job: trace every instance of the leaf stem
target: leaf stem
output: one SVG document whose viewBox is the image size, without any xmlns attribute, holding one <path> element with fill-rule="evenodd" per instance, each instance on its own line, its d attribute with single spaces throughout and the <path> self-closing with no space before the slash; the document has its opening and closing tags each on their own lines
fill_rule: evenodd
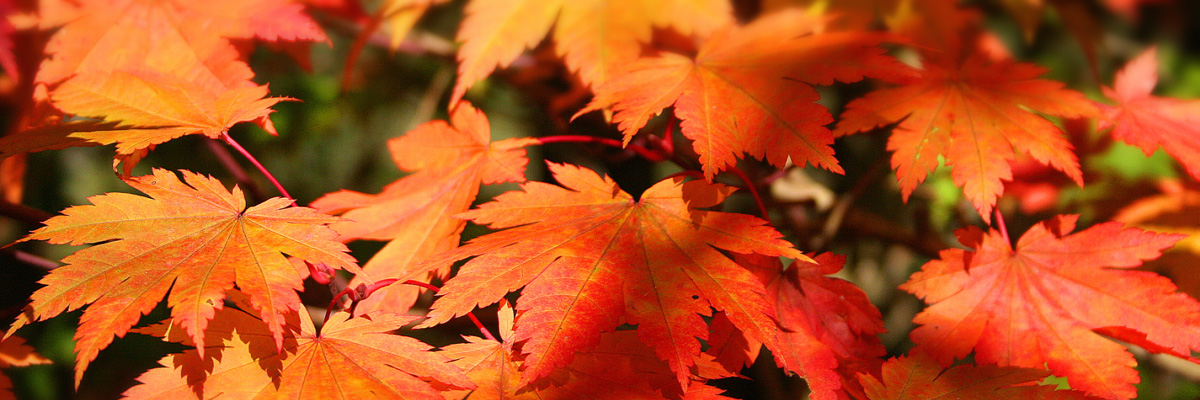
<svg viewBox="0 0 1200 400">
<path fill-rule="evenodd" d="M 669 158 L 665 155 L 636 144 L 625 145 L 620 141 L 615 139 L 583 135 L 555 135 L 536 139 L 542 144 L 557 143 L 595 143 L 617 148 L 622 148 L 631 151 L 640 156 L 652 162 L 658 162 L 665 161 Z"/>
<path fill-rule="evenodd" d="M 492 334 L 472 312 L 468 312 L 467 315 L 470 319 L 487 339 L 495 341 L 498 341 Z M 439 291 L 439 288 L 428 283 L 412 280 L 406 280 L 403 284 L 418 286 L 432 291 L 436 293 Z"/>
<path fill-rule="evenodd" d="M 368 286 L 361 284 L 353 288 L 347 287 L 335 295 L 327 308 L 323 323 L 328 321 L 331 314 L 332 310 L 342 296 L 347 296 L 351 301 L 349 312 L 353 315 L 354 311 L 358 304 L 358 302 L 367 298 L 377 290 L 395 283 L 398 279 L 392 278 L 380 280 Z"/>
<path fill-rule="evenodd" d="M 732 165 L 728 170 L 739 177 L 745 184 L 748 190 L 754 199 L 756 204 L 763 219 L 769 219 L 769 213 L 754 183 L 745 172 L 741 171 L 736 165 Z"/>
<path fill-rule="evenodd" d="M 239 144 L 229 135 L 227 131 L 223 131 L 222 134 L 222 139 L 228 144 L 249 160 L 253 165 L 263 173 L 266 177 L 277 189 L 283 196 L 295 202 L 295 200 L 272 174 L 251 154 L 243 147 Z"/>
<path fill-rule="evenodd" d="M 265 200 L 267 196 L 263 193 L 262 189 L 249 175 L 241 165 L 236 162 L 236 161 L 226 148 L 222 146 L 217 140 L 210 139 L 205 141 L 208 148 L 223 166 L 230 172 L 241 187 L 246 190 L 256 203 Z"/>
<path fill-rule="evenodd" d="M 1006 226 L 1003 216 L 999 208 L 998 207 L 994 210 L 994 214 L 997 221 L 997 225 L 1000 232 L 1005 242 L 1011 246 L 1011 241 Z"/>
<path fill-rule="evenodd" d="M 674 156 L 674 137 L 673 133 L 679 123 L 679 119 L 672 114 L 668 119 L 662 138 L 655 143 L 660 147 L 663 154 L 669 157 Z"/>
</svg>

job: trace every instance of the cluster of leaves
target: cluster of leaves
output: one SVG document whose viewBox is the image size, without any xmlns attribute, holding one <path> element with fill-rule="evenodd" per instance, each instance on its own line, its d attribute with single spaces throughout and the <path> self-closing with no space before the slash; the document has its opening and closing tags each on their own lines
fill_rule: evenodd
<svg viewBox="0 0 1200 400">
<path fill-rule="evenodd" d="M 1152 46 L 1127 63 L 1099 102 L 1044 76 L 1046 69 L 1016 59 L 983 24 L 978 7 L 949 0 L 819 1 L 802 8 L 762 4 L 741 21 L 727 0 L 468 1 L 457 37 L 458 82 L 448 93 L 448 121 L 428 122 L 387 143 L 396 166 L 407 173 L 376 195 L 341 189 L 301 207 L 228 133 L 235 124 L 251 122 L 275 134 L 269 115 L 282 100 L 257 83 L 246 59 L 258 44 L 307 60 L 308 45 L 330 41 L 309 12 L 342 18 L 361 29 L 356 52 L 383 26 L 394 49 L 436 0 L 389 0 L 369 16 L 356 2 L 269 0 L 241 1 L 46 0 L 30 4 L 0 3 L 10 18 L 1 27 L 0 58 L 20 107 L 0 145 L 8 175 L 28 152 L 115 143 L 114 174 L 142 194 L 105 193 L 64 211 L 21 240 L 85 246 L 48 273 L 0 343 L 0 368 L 45 362 L 13 335 L 25 325 L 85 307 L 75 337 L 76 385 L 103 348 L 132 331 L 192 348 L 166 357 L 124 394 L 134 398 L 594 398 L 725 398 L 713 381 L 734 377 L 758 359 L 805 378 L 814 399 L 987 398 L 1134 398 L 1139 377 L 1133 355 L 1117 340 L 1191 361 L 1200 344 L 1200 304 L 1157 273 L 1133 270 L 1188 236 L 1131 227 L 1196 204 L 1194 191 L 1181 189 L 1135 204 L 1120 215 L 1076 232 L 1077 215 L 1051 216 L 1011 242 L 998 203 L 1021 164 L 1058 172 L 1081 187 L 1086 177 L 1075 145 L 1059 126 L 1075 123 L 1147 151 L 1163 148 L 1194 178 L 1200 178 L 1200 103 L 1154 96 L 1158 66 Z M 914 318 L 911 354 L 885 361 L 883 317 L 860 287 L 835 277 L 847 259 L 810 245 L 762 200 L 767 181 L 750 177 L 738 165 L 754 165 L 775 177 L 805 168 L 845 174 L 834 139 L 864 132 L 884 133 L 900 194 L 907 201 L 941 164 L 979 219 L 998 228 L 963 227 L 954 233 L 963 248 L 945 249 L 899 287 L 930 304 Z M 488 116 L 465 100 L 473 86 L 543 42 L 592 96 L 571 110 L 578 119 L 603 114 L 624 139 L 560 134 L 493 140 Z M 144 176 L 131 172 L 156 146 L 190 134 L 221 140 L 250 159 L 283 195 L 248 207 L 242 190 L 205 174 L 156 168 Z M 627 193 L 611 178 L 581 165 L 547 162 L 554 183 L 527 181 L 528 147 L 557 142 L 590 142 L 613 146 L 679 170 L 640 193 Z M 438 348 L 394 332 L 402 327 L 431 328 L 467 315 L 485 335 Z M 1052 2 L 1095 62 L 1094 23 L 1075 1 Z M 344 289 L 316 324 L 300 298 L 306 279 Z M 848 102 L 836 120 L 819 88 L 860 82 L 871 91 Z M 1008 1 L 1012 16 L 1033 34 L 1044 12 L 1040 1 Z M 345 242 L 386 241 L 360 268 Z M 757 201 L 759 216 L 726 210 L 738 188 Z M 508 182 L 521 186 L 473 208 L 483 185 Z M 499 303 L 497 337 L 471 313 Z M 1133 19 L 1136 2 L 1109 0 L 1104 10 Z M 165 298 L 170 316 L 160 323 L 137 326 Z M 489 233 L 463 242 L 467 222 L 491 229 Z M 445 281 L 426 311 L 419 291 Z M 1052 375 L 1066 379 L 1069 391 L 1037 384 Z M 650 132 L 656 118 L 666 120 L 666 132 Z M 971 355 L 973 365 L 953 365 Z"/>
</svg>

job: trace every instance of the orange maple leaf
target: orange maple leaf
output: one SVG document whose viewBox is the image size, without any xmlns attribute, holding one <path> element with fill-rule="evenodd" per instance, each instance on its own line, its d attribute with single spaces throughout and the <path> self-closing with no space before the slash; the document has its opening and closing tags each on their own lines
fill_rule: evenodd
<svg viewBox="0 0 1200 400">
<path fill-rule="evenodd" d="M 679 393 L 679 388 L 674 384 L 675 374 L 642 343 L 633 331 L 616 331 L 603 334 L 597 346 L 589 352 L 577 355 L 570 364 L 551 374 L 550 383 L 534 387 L 530 390 L 518 391 L 521 361 L 512 354 L 514 310 L 505 301 L 500 308 L 500 336 L 502 341 L 488 340 L 473 336 L 463 336 L 469 342 L 447 345 L 440 353 L 455 360 L 453 364 L 458 365 L 477 386 L 474 390 L 444 392 L 448 399 L 488 400 L 493 399 L 609 399 L 616 400 L 680 398 L 691 399 L 727 398 L 719 395 L 720 390 L 703 384 L 703 379 L 729 377 L 728 373 L 712 376 L 695 376 L 686 393 Z M 698 364 L 714 364 L 711 358 L 697 359 Z M 722 370 L 718 365 L 712 370 Z"/>
<path fill-rule="evenodd" d="M 284 254 L 339 269 L 358 271 L 354 260 L 327 225 L 338 219 L 307 208 L 290 206 L 291 200 L 276 197 L 248 209 L 240 189 L 227 191 L 218 180 L 184 170 L 185 184 L 172 172 L 156 168 L 153 175 L 125 179 L 126 183 L 151 197 L 120 193 L 111 193 L 89 198 L 93 205 L 71 207 L 20 241 L 44 240 L 57 244 L 101 243 L 78 251 L 62 260 L 68 265 L 55 269 L 39 282 L 46 286 L 33 293 L 30 305 L 9 331 L 9 335 L 27 322 L 42 320 L 91 304 L 83 314 L 76 335 L 76 384 L 90 361 L 117 336 L 122 337 L 143 315 L 150 312 L 168 292 L 172 316 L 197 343 L 202 343 L 208 322 L 223 305 L 222 298 L 235 284 L 249 295 L 253 308 L 260 313 L 278 344 L 283 345 L 285 316 L 302 309 L 296 291 L 302 288 L 302 281 Z"/>
<path fill-rule="evenodd" d="M 703 35 L 733 21 L 731 4 L 724 0 L 679 1 L 605 0 L 476 0 L 467 5 L 465 18 L 456 38 L 463 44 L 458 53 L 458 80 L 451 97 L 451 104 L 456 103 L 474 83 L 490 75 L 495 68 L 508 66 L 526 49 L 539 43 L 553 25 L 557 51 L 571 70 L 577 71 L 585 84 L 592 86 L 609 81 L 613 69 L 638 57 L 641 45 L 650 41 L 653 27 L 672 27 L 686 35 Z"/>
<path fill-rule="evenodd" d="M 976 227 L 958 231 L 958 237 L 971 251 L 952 249 L 942 251 L 938 260 L 930 261 L 901 288 L 922 298 L 931 305 L 913 320 L 922 326 L 911 332 L 912 341 L 945 365 L 974 351 L 976 362 L 1031 368 L 1049 368 L 1055 375 L 1066 377 L 1072 387 L 1100 397 L 1115 399 L 1132 398 L 1137 394 L 1132 384 L 1138 381 L 1134 357 L 1120 344 L 1101 338 L 1102 334 L 1156 351 L 1190 358 L 1191 351 L 1200 349 L 1200 302 L 1178 292 L 1170 280 L 1150 272 L 1127 270 L 1159 255 L 1185 235 L 1155 233 L 1109 221 L 1070 235 L 1078 216 L 1060 216 L 1030 228 L 1013 248 L 999 232 L 982 233 Z"/>
<path fill-rule="evenodd" d="M 25 340 L 17 336 L 10 336 L 0 340 L 0 369 L 5 369 L 10 367 L 49 364 L 51 361 L 35 353 L 33 348 L 25 344 Z M 15 395 L 11 391 L 12 387 L 12 383 L 10 379 L 2 373 L 0 373 L 0 400 L 16 400 Z"/>
<path fill-rule="evenodd" d="M 601 332 L 611 331 L 623 322 L 638 325 L 638 335 L 670 365 L 683 388 L 687 385 L 687 372 L 709 331 L 701 315 L 711 315 L 710 306 L 726 313 L 741 331 L 776 350 L 774 311 L 764 299 L 764 286 L 748 271 L 735 263 L 716 249 L 806 259 L 764 221 L 748 215 L 696 210 L 718 204 L 734 189 L 701 181 L 683 183 L 677 178 L 654 184 L 637 202 L 608 179 L 582 168 L 551 163 L 549 167 L 563 187 L 537 182 L 522 184 L 523 191 L 509 192 L 461 216 L 502 231 L 483 236 L 431 262 L 446 262 L 475 256 L 443 288 L 423 326 L 435 325 L 502 298 L 506 293 L 525 287 L 517 306 L 522 312 L 516 331 L 516 341 L 525 341 L 522 351 L 527 354 L 522 386 L 548 374 L 555 368 L 568 364 L 576 352 L 585 351 L 596 345 Z"/>
<path fill-rule="evenodd" d="M 1095 399 L 1080 392 L 1071 390 L 1056 390 L 1054 385 L 1038 385 L 1051 374 L 1041 369 L 971 365 L 966 364 L 944 369 L 934 358 L 917 350 L 911 355 L 898 357 L 884 363 L 882 379 L 866 374 L 859 376 L 866 391 L 866 398 L 870 400 L 948 400 L 957 399 L 998 400 L 1027 399 L 1050 400 Z"/>
<path fill-rule="evenodd" d="M 1185 100 L 1152 96 L 1151 93 L 1157 82 L 1157 64 L 1155 48 L 1150 48 L 1128 63 L 1116 76 L 1113 88 L 1103 87 L 1105 95 L 1117 102 L 1117 106 L 1101 106 L 1106 118 L 1099 121 L 1097 129 L 1102 130 L 1112 127 L 1112 137 L 1141 148 L 1148 156 L 1161 147 L 1180 162 L 1192 177 L 1200 179 L 1200 100 Z"/>
<path fill-rule="evenodd" d="M 1096 106 L 1077 92 L 1063 88 L 1061 83 L 1037 78 L 1046 71 L 1037 66 L 1004 60 L 989 60 L 987 55 L 975 51 L 959 60 L 948 57 L 936 57 L 920 71 L 920 76 L 901 87 L 877 90 L 849 103 L 836 128 L 836 134 L 844 135 L 867 130 L 899 121 L 888 143 L 888 149 L 894 152 L 892 161 L 905 200 L 939 163 L 939 156 L 945 157 L 945 163 L 953 168 L 952 177 L 985 220 L 990 222 L 990 213 L 997 199 L 1003 192 L 1002 180 L 1012 180 L 1011 163 L 1019 151 L 1066 174 L 1082 186 L 1082 174 L 1072 146 L 1053 123 L 1033 112 L 1069 117 L 1089 117 L 1097 114 Z"/>
<path fill-rule="evenodd" d="M 833 121 L 826 107 L 814 103 L 821 97 L 811 85 L 859 81 L 865 76 L 891 77 L 908 71 L 876 45 L 883 39 L 880 35 L 861 32 L 819 33 L 827 18 L 793 9 L 763 17 L 745 27 L 723 29 L 708 37 L 694 58 L 671 53 L 640 59 L 617 72 L 616 77 L 595 88 L 596 97 L 581 113 L 610 107 L 614 112 L 613 120 L 624 133 L 626 144 L 653 117 L 673 104 L 684 135 L 693 140 L 707 179 L 734 164 L 745 153 L 782 167 L 789 158 L 798 165 L 810 164 L 842 173 L 831 146 L 835 138 L 825 125 Z"/>
<path fill-rule="evenodd" d="M 443 400 L 438 390 L 446 387 L 473 388 L 469 379 L 442 354 L 430 351 L 430 346 L 415 339 L 390 333 L 420 317 L 375 313 L 353 318 L 345 312 L 335 313 L 318 332 L 307 315 L 289 314 L 282 351 L 276 351 L 269 327 L 256 317 L 231 306 L 218 311 L 202 346 L 210 349 L 205 356 L 191 350 L 165 357 L 159 362 L 164 367 L 148 370 L 137 379 L 143 384 L 132 387 L 123 394 L 129 398 L 177 400 L 183 398 L 209 399 L 213 397 L 291 399 L 418 399 Z M 169 341 L 193 345 L 190 339 L 166 323 L 141 329 L 136 332 L 162 337 Z M 237 295 L 231 294 L 237 304 Z"/>
<path fill-rule="evenodd" d="M 436 121 L 421 125 L 401 137 L 393 139 L 388 144 L 397 165 L 404 170 L 417 172 L 389 184 L 379 195 L 372 195 L 346 190 L 327 194 L 310 205 L 323 212 L 342 215 L 345 219 L 332 225 L 344 241 L 364 239 L 389 241 L 363 268 L 364 274 L 351 284 L 388 278 L 423 280 L 431 270 L 440 270 L 450 265 L 421 266 L 421 262 L 430 256 L 454 249 L 458 244 L 466 221 L 454 216 L 469 209 L 482 184 L 523 181 L 527 161 L 523 147 L 538 142 L 532 138 L 508 139 L 491 144 L 489 123 L 485 115 L 464 101 L 454 109 L 450 122 Z M 416 301 L 419 288 L 406 285 L 390 285 L 374 293 L 356 308 L 366 313 L 375 309 L 406 310 Z"/>
</svg>

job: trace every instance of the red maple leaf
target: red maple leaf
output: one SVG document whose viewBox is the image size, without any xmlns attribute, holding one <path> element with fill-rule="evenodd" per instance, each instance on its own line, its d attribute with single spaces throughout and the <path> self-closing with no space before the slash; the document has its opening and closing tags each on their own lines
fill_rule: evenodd
<svg viewBox="0 0 1200 400">
<path fill-rule="evenodd" d="M 1131 270 L 1179 241 L 1184 235 L 1155 233 L 1109 221 L 1071 235 L 1077 216 L 1060 216 L 1031 227 L 1013 247 L 997 230 L 985 233 L 973 228 L 958 231 L 961 243 L 974 250 L 945 249 L 938 260 L 930 261 L 901 288 L 922 298 L 931 305 L 913 320 L 921 325 L 910 334 L 914 342 L 945 365 L 974 351 L 977 363 L 1032 368 L 1048 367 L 1056 375 L 1066 377 L 1071 387 L 1108 399 L 1134 398 L 1138 376 L 1132 355 L 1120 344 L 1103 338 L 1102 334 L 1152 350 L 1187 357 L 1200 347 L 1200 303 L 1180 292 L 1168 279 L 1150 272 Z"/>
<path fill-rule="evenodd" d="M 1112 128 L 1112 137 L 1141 148 L 1148 156 L 1161 147 L 1180 162 L 1191 176 L 1200 179 L 1200 100 L 1184 100 L 1150 95 L 1157 82 L 1157 64 L 1155 48 L 1150 48 L 1128 63 L 1116 76 L 1113 88 L 1103 87 L 1105 95 L 1117 102 L 1117 106 L 1102 106 L 1106 118 L 1099 121 L 1097 130 Z"/>
<path fill-rule="evenodd" d="M 851 394 L 862 394 L 857 384 L 857 373 L 878 374 L 880 359 L 886 352 L 877 334 L 885 332 L 881 315 L 862 290 L 850 282 L 828 276 L 841 270 L 845 261 L 844 257 L 827 253 L 814 256 L 814 262 L 796 261 L 785 269 L 777 257 L 738 255 L 738 261 L 756 274 L 764 283 L 776 310 L 780 327 L 778 352 L 793 363 L 787 369 L 805 378 L 814 399 L 839 399 Z M 733 330 L 722 314 L 713 320 L 708 350 L 727 370 L 736 371 L 752 363 L 757 356 L 758 344 Z"/>
<path fill-rule="evenodd" d="M 688 372 L 708 331 L 702 316 L 711 314 L 710 307 L 726 313 L 737 328 L 772 349 L 777 349 L 774 310 L 764 297 L 764 286 L 749 272 L 716 249 L 806 259 L 761 219 L 747 215 L 697 210 L 720 203 L 733 189 L 722 185 L 696 181 L 684 183 L 679 178 L 663 181 L 648 189 L 637 202 L 611 181 L 585 169 L 569 165 L 549 164 L 554 176 L 564 187 L 537 182 L 522 184 L 522 191 L 508 193 L 461 216 L 502 231 L 483 236 L 431 262 L 446 262 L 475 256 L 443 288 L 424 325 L 433 325 L 499 300 L 507 293 L 525 287 L 517 304 L 522 313 L 516 327 L 516 340 L 525 342 L 521 350 L 527 355 L 522 386 L 570 362 L 575 353 L 593 348 L 601 334 L 625 322 L 638 325 L 638 335 L 669 365 L 685 388 Z"/>
</svg>

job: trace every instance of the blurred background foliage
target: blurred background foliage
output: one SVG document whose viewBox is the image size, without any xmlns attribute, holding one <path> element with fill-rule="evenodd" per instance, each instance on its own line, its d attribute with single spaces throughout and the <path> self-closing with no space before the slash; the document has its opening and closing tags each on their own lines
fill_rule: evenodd
<svg viewBox="0 0 1200 400">
<path fill-rule="evenodd" d="M 445 118 L 445 105 L 455 73 L 453 37 L 462 16 L 463 0 L 432 8 L 396 52 L 371 44 L 347 73 L 346 59 L 361 26 L 340 16 L 314 11 L 314 16 L 326 29 L 332 43 L 313 45 L 310 72 L 282 53 L 259 47 L 251 58 L 258 82 L 269 84 L 273 95 L 297 99 L 277 105 L 272 118 L 280 134 L 275 138 L 245 123 L 230 133 L 262 161 L 303 205 L 339 188 L 373 193 L 403 175 L 392 162 L 385 143 L 426 121 Z M 951 232 L 957 227 L 982 224 L 943 169 L 931 175 L 906 204 L 900 198 L 888 161 L 885 132 L 840 138 L 834 149 L 847 174 L 837 175 L 818 170 L 794 170 L 782 177 L 754 159 L 741 164 L 753 178 L 775 179 L 767 199 L 775 224 L 803 250 L 832 251 L 850 257 L 841 277 L 860 285 L 883 312 L 889 332 L 883 337 L 892 354 L 902 354 L 912 344 L 906 338 L 921 302 L 895 288 L 939 250 L 955 243 Z M 1051 68 L 1048 76 L 1096 98 L 1101 98 L 1098 83 L 1110 84 L 1117 69 L 1149 45 L 1158 45 L 1161 65 L 1157 95 L 1200 99 L 1200 1 L 1149 2 L 1135 21 L 1108 13 L 1096 2 L 1086 2 L 1104 30 L 1096 76 L 1090 70 L 1084 53 L 1050 7 L 1029 41 L 1004 0 L 966 1 L 986 11 L 986 23 L 1018 57 Z M 1041 184 L 1042 192 L 1013 190 L 999 202 L 1011 230 L 1019 232 L 1055 213 L 1080 213 L 1086 222 L 1105 220 L 1136 198 L 1155 193 L 1160 182 L 1186 177 L 1170 157 L 1160 152 L 1148 157 L 1141 150 L 1105 139 L 1091 126 L 1067 127 L 1079 152 L 1087 185 L 1079 189 L 1061 175 L 1033 171 L 1017 179 Z M 494 138 L 578 134 L 619 138 L 619 133 L 595 112 L 570 122 L 569 118 L 588 98 L 578 94 L 582 87 L 544 44 L 472 90 L 466 96 L 490 118 Z M 72 387 L 72 339 L 78 311 L 22 330 L 22 336 L 55 364 L 7 369 L 20 399 L 115 399 L 162 356 L 181 347 L 135 333 L 118 340 L 95 360 L 76 392 Z M 132 191 L 112 174 L 112 148 L 93 146 L 30 155 L 24 204 L 53 213 L 107 191 Z M 624 189 L 636 195 L 660 178 L 678 171 L 672 166 L 652 164 L 622 151 L 594 145 L 558 144 L 530 148 L 530 180 L 545 180 L 544 160 L 581 164 L 612 176 Z M 1140 352 L 1140 399 L 1200 399 L 1200 367 L 1165 356 L 1149 357 Z M 153 167 L 190 170 L 214 175 L 231 185 L 236 181 L 220 160 L 221 145 L 213 146 L 209 139 L 193 135 L 160 145 L 133 173 L 140 176 Z M 743 374 L 753 379 L 718 382 L 736 398 L 805 399 L 804 380 L 784 374 L 762 359 Z M 44 271 L 0 253 L 0 300 L 7 319 L 26 302 Z M 1171 276 L 1196 297 L 1200 282 L 1194 255 L 1172 253 L 1163 258 L 1184 258 L 1145 266 Z M 871 82 L 822 88 L 823 102 L 837 115 L 842 105 L 870 89 Z M 435 345 L 449 344 L 474 328 L 454 323 L 412 334 Z M 737 11 L 744 20 L 787 2 L 783 0 L 735 0 Z M 14 248 L 58 260 L 75 249 L 37 242 L 20 244 Z M 0 242 L 11 243 L 33 227 L 0 218 Z M 305 293 L 307 303 L 323 309 L 330 297 L 328 288 L 310 286 Z M 742 193 L 725 205 L 726 210 L 752 212 L 753 203 Z M 257 188 L 247 188 L 249 193 L 275 195 L 273 187 L 251 170 Z M 353 243 L 354 256 L 365 262 L 378 244 Z M 483 188 L 480 203 L 516 185 L 494 185 Z M 830 208 L 846 205 L 838 221 L 830 222 Z M 167 315 L 162 306 L 142 322 L 156 321 Z M 494 306 L 478 314 L 494 326 Z M 662 132 L 665 121 L 655 120 L 645 131 Z M 1031 208 L 1027 201 L 1038 194 L 1050 196 Z M 483 233 L 481 228 L 469 226 L 467 238 Z M 368 12 L 380 6 L 378 1 L 366 1 Z M 685 138 L 675 137 L 681 149 L 688 148 Z M 350 86 L 342 87 L 341 76 L 348 73 Z M 718 178 L 731 185 L 741 185 L 741 181 Z"/>
</svg>

